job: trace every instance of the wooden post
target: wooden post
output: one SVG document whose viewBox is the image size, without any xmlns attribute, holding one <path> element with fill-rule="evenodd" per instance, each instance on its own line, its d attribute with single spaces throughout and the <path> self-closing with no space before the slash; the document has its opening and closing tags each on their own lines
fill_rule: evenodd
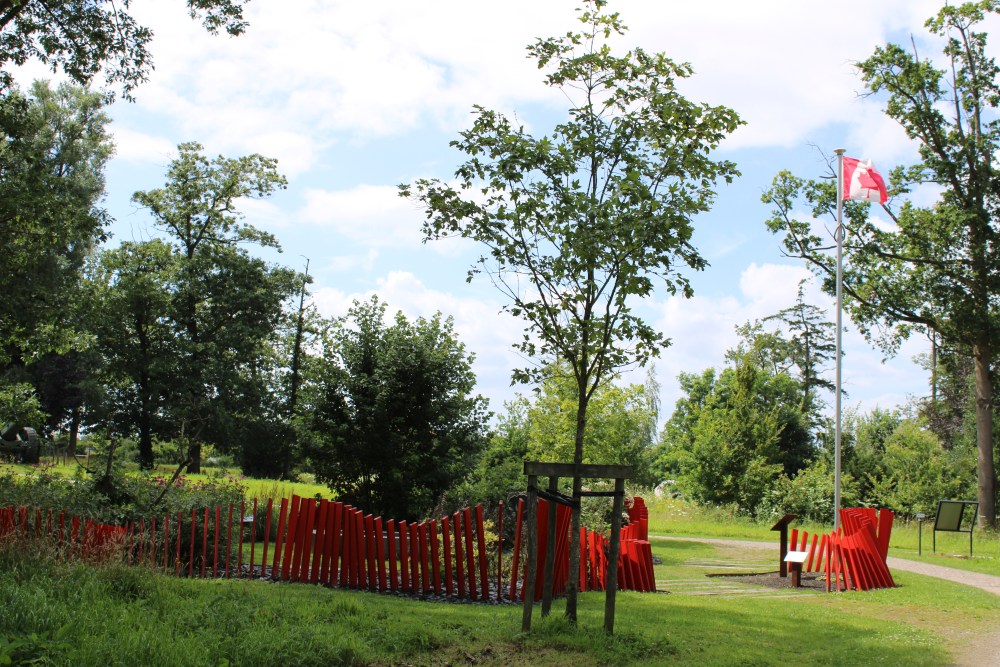
<svg viewBox="0 0 1000 667">
<path fill-rule="evenodd" d="M 612 635 L 614 627 L 618 566 L 620 546 L 621 516 L 624 506 L 624 478 L 616 478 L 615 482 L 612 521 L 610 535 L 610 544 L 606 591 L 604 631 Z"/>
<path fill-rule="evenodd" d="M 543 586 L 543 595 L 541 613 L 544 618 L 550 613 L 554 586 L 555 555 L 557 516 L 557 503 L 548 498 L 547 502 L 548 512 L 548 524 L 545 556 Z M 558 490 L 558 476 L 549 476 L 548 492 L 555 494 Z"/>
<path fill-rule="evenodd" d="M 537 487 L 537 475 L 528 475 L 527 509 L 526 517 L 527 531 L 527 559 L 525 577 L 522 587 L 524 597 L 522 619 L 522 632 L 529 632 L 531 627 L 531 620 L 534 597 L 534 584 L 537 555 Z"/>
</svg>

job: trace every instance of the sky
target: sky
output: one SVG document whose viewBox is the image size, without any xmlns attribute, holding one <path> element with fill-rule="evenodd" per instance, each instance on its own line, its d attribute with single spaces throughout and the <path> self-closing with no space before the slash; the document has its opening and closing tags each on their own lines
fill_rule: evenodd
<svg viewBox="0 0 1000 667">
<path fill-rule="evenodd" d="M 137 90 L 135 103 L 118 101 L 109 108 L 118 153 L 108 167 L 106 206 L 116 220 L 111 230 L 117 241 L 146 239 L 158 234 L 146 212 L 130 203 L 132 192 L 163 186 L 166 169 L 180 142 L 197 141 L 213 156 L 258 153 L 277 158 L 289 188 L 268 200 L 242 202 L 247 222 L 276 234 L 284 249 L 274 260 L 302 271 L 309 261 L 312 302 L 324 316 L 344 315 L 353 301 L 374 294 L 410 318 L 441 313 L 453 317 L 458 338 L 474 356 L 479 392 L 488 397 L 495 412 L 522 387 L 510 387 L 510 369 L 526 364 L 510 347 L 522 334 L 523 322 L 500 313 L 503 297 L 485 280 L 465 282 L 478 249 L 471 241 L 421 242 L 422 210 L 397 195 L 397 185 L 423 177 L 450 179 L 463 156 L 447 145 L 470 123 L 474 104 L 502 111 L 540 134 L 565 117 L 566 99 L 548 87 L 524 48 L 535 39 L 575 31 L 578 0 L 508 0 L 503 3 L 462 0 L 350 2 L 335 0 L 253 0 L 248 8 L 249 29 L 241 37 L 211 36 L 187 17 L 183 0 L 137 0 L 131 5 L 139 22 L 154 28 L 152 77 Z M 695 73 L 679 87 L 690 100 L 733 107 L 747 123 L 724 142 L 716 157 L 735 161 L 743 175 L 731 185 L 720 184 L 713 211 L 695 217 L 695 244 L 711 266 L 690 276 L 696 296 L 689 300 L 660 291 L 640 305 L 643 316 L 673 341 L 654 364 L 666 415 L 680 396 L 677 375 L 723 365 L 725 351 L 738 341 L 733 327 L 793 305 L 799 281 L 810 276 L 802 262 L 782 256 L 779 239 L 764 227 L 770 210 L 759 198 L 780 169 L 811 178 L 825 173 L 824 155 L 842 146 L 850 156 L 872 158 L 880 172 L 915 161 L 916 148 L 882 110 L 882 100 L 864 96 L 854 65 L 888 40 L 909 44 L 911 32 L 923 56 L 941 53 L 921 26 L 941 4 L 924 0 L 805 2 L 798 0 L 611 0 L 630 30 L 620 43 L 691 63 Z M 848 406 L 890 408 L 929 392 L 927 373 L 912 361 L 930 348 L 926 339 L 912 339 L 891 360 L 865 342 L 847 319 L 843 376 Z M 833 301 L 811 284 L 806 299 L 834 314 Z M 46 76 L 29 65 L 19 77 Z M 625 381 L 642 381 L 643 370 Z"/>
</svg>

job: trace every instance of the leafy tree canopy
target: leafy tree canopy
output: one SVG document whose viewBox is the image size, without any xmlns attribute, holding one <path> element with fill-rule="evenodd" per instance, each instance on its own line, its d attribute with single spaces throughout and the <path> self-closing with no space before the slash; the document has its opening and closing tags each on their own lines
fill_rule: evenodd
<svg viewBox="0 0 1000 667">
<path fill-rule="evenodd" d="M 148 49 L 153 33 L 151 29 L 138 23 L 130 12 L 133 0 L 0 0 L 0 85 L 10 85 L 9 65 L 21 65 L 32 58 L 64 72 L 77 84 L 88 85 L 103 69 L 107 83 L 121 85 L 124 96 L 130 97 L 133 90 L 148 78 L 153 63 Z M 247 26 L 242 10 L 249 0 L 186 0 L 188 11 L 192 18 L 200 19 L 205 28 L 214 35 L 222 30 L 231 35 L 240 35 Z"/>
</svg>

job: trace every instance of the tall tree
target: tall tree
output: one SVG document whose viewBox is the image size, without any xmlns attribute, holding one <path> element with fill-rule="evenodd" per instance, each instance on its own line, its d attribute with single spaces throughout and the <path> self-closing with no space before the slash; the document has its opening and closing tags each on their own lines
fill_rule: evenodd
<svg viewBox="0 0 1000 667">
<path fill-rule="evenodd" d="M 429 320 L 420 318 L 411 323 L 399 312 L 388 326 L 384 321 L 386 305 L 374 297 L 368 302 L 356 302 L 346 317 L 332 329 L 326 343 L 324 369 L 302 388 L 302 399 L 310 404 L 301 423 L 301 436 L 319 479 L 328 482 L 337 495 L 363 507 L 369 512 L 410 519 L 427 515 L 448 488 L 468 474 L 486 441 L 486 399 L 473 393 L 475 378 L 471 368 L 472 358 L 455 336 L 451 320 L 438 314 Z"/>
<path fill-rule="evenodd" d="M 104 358 L 103 379 L 107 396 L 100 410 L 102 421 L 111 431 L 123 434 L 138 433 L 140 468 L 151 469 L 154 463 L 152 442 L 157 418 L 161 416 L 165 395 L 177 375 L 177 352 L 176 339 L 170 317 L 171 293 L 176 282 L 177 260 L 171 247 L 160 239 L 142 243 L 127 242 L 102 253 L 95 264 L 91 281 L 92 319 L 97 348 Z"/>
<path fill-rule="evenodd" d="M 78 329 L 69 320 L 85 257 L 104 238 L 108 215 L 99 205 L 104 194 L 104 167 L 113 152 L 113 143 L 106 129 L 108 122 L 100 96 L 64 83 L 54 90 L 45 82 L 35 82 L 27 96 L 13 90 L 0 98 L 0 274 L 4 278 L 5 294 L 0 303 L 0 369 L 19 366 L 52 351 L 65 351 L 79 342 Z"/>
<path fill-rule="evenodd" d="M 589 0 L 579 16 L 584 31 L 535 41 L 527 50 L 541 68 L 551 67 L 544 81 L 571 99 L 568 117 L 546 136 L 535 137 L 497 112 L 476 106 L 474 124 L 451 144 L 470 158 L 457 169 L 458 188 L 436 179 L 401 187 L 402 195 L 414 197 L 428 208 L 424 229 L 426 239 L 460 236 L 474 239 L 488 249 L 468 276 L 484 270 L 509 301 L 507 311 L 526 320 L 529 331 L 517 348 L 528 357 L 555 358 L 570 367 L 577 386 L 573 462 L 583 462 L 588 403 L 600 385 L 620 367 L 645 363 L 670 342 L 632 310 L 639 299 L 650 296 L 658 285 L 673 293 L 693 293 L 682 269 L 701 269 L 707 264 L 692 244 L 692 216 L 711 207 L 717 179 L 731 180 L 738 173 L 733 162 L 712 160 L 710 153 L 741 122 L 733 110 L 690 102 L 677 91 L 676 82 L 691 75 L 692 67 L 640 49 L 615 56 L 608 41 L 626 30 L 616 13 L 605 13 L 605 0 Z M 571 539 L 566 615 L 576 620 L 579 544 Z M 515 381 L 539 380 L 542 367 L 515 370 Z M 573 511 L 571 534 L 579 529 L 579 509 Z M 574 478 L 573 494 L 579 498 L 582 480 Z"/>
<path fill-rule="evenodd" d="M 943 40 L 944 68 L 895 43 L 880 47 L 857 67 L 870 94 L 885 98 L 885 110 L 919 146 L 919 163 L 892 171 L 893 194 L 901 197 L 920 185 L 933 183 L 943 189 L 938 203 L 924 208 L 906 200 L 896 213 L 885 207 L 893 223 L 888 229 L 869 218 L 867 205 L 848 203 L 845 208 L 846 226 L 844 288 L 853 321 L 889 352 L 914 331 L 932 333 L 974 358 L 978 462 L 978 497 L 983 523 L 996 526 L 996 474 L 994 463 L 992 373 L 998 347 L 998 300 L 1000 296 L 1000 255 L 994 251 L 999 239 L 996 216 L 1000 206 L 1000 122 L 996 121 L 1000 95 L 997 64 L 986 53 L 987 33 L 974 30 L 987 14 L 1000 9 L 996 0 L 946 6 L 925 24 L 929 31 Z M 801 196 L 818 216 L 833 213 L 837 194 L 831 183 L 808 182 L 781 172 L 763 199 L 776 207 L 768 227 L 784 234 L 788 254 L 806 258 L 827 279 L 826 288 L 833 289 L 834 261 L 823 240 L 810 231 L 809 222 L 795 219 L 793 211 Z"/>
<path fill-rule="evenodd" d="M 0 87 L 11 84 L 11 78 L 6 69 L 10 64 L 21 65 L 33 58 L 52 67 L 53 71 L 60 69 L 76 83 L 82 85 L 89 84 L 103 69 L 107 83 L 121 85 L 127 98 L 137 86 L 148 78 L 152 63 L 147 47 L 153 36 L 152 30 L 137 23 L 129 11 L 132 0 L 39 0 L 0 0 Z M 240 35 L 247 25 L 243 17 L 243 8 L 250 0 L 185 0 L 191 18 L 200 18 L 205 28 L 214 34 L 224 29 L 230 35 Z"/>
<path fill-rule="evenodd" d="M 287 183 L 276 169 L 276 161 L 256 154 L 238 158 L 205 158 L 198 143 L 180 144 L 178 157 L 170 163 L 165 187 L 133 194 L 133 201 L 149 209 L 157 225 L 169 235 L 177 259 L 176 281 L 171 292 L 170 316 L 177 340 L 179 372 L 169 400 L 173 414 L 181 426 L 181 434 L 189 441 L 192 473 L 200 469 L 201 440 L 213 433 L 221 439 L 219 416 L 227 414 L 223 408 L 227 399 L 245 399 L 242 380 L 255 376 L 263 345 L 281 318 L 283 302 L 295 292 L 298 285 L 293 271 L 271 265 L 249 255 L 246 244 L 278 248 L 276 238 L 244 222 L 235 204 L 242 198 L 264 198 Z"/>
</svg>

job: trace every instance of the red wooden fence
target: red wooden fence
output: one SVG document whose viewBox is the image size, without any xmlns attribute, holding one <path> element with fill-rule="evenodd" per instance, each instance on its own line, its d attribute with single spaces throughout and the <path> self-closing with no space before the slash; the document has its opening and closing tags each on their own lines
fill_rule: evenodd
<svg viewBox="0 0 1000 667">
<path fill-rule="evenodd" d="M 523 599 L 525 587 L 517 575 L 522 551 L 523 500 L 519 500 L 509 582 L 504 579 L 502 538 L 493 554 L 497 566 L 492 582 L 483 507 L 478 505 L 435 520 L 414 523 L 382 519 L 335 500 L 294 497 L 275 503 L 272 499 L 145 517 L 118 527 L 61 513 L 22 507 L 0 508 L 0 537 L 11 534 L 46 538 L 70 556 L 101 557 L 123 553 L 129 562 L 161 568 L 178 576 L 263 578 L 364 590 L 464 598 L 472 600 Z M 641 497 L 630 507 L 631 524 L 622 529 L 622 548 L 619 563 L 619 587 L 624 590 L 655 590 L 644 508 Z M 582 527 L 579 536 L 582 562 L 579 590 L 603 590 L 607 574 L 607 538 Z M 563 593 L 568 575 L 569 508 L 558 506 L 554 593 Z M 539 501 L 539 577 L 535 583 L 535 597 L 541 597 L 545 536 L 549 529 L 545 501 Z M 503 508 L 501 503 L 496 530 L 502 536 Z"/>
</svg>

